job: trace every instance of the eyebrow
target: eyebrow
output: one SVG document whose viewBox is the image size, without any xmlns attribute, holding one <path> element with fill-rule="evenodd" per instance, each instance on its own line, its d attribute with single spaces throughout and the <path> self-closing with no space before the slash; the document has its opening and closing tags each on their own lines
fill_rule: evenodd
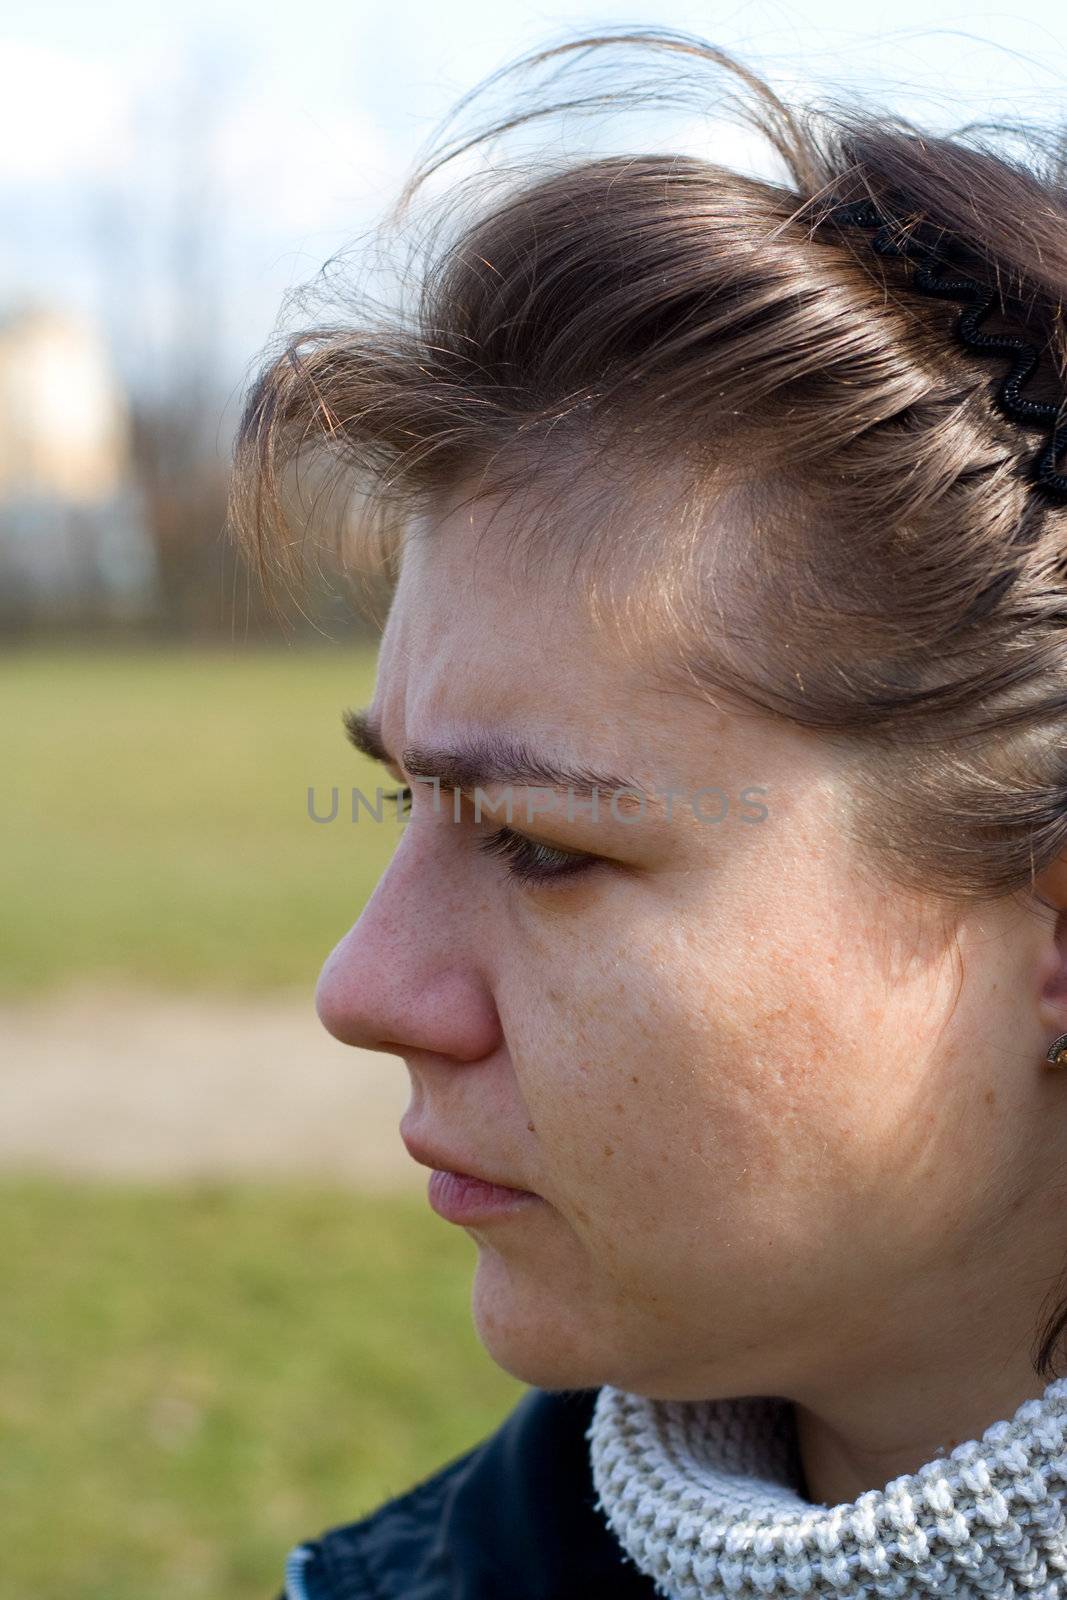
<svg viewBox="0 0 1067 1600">
<path fill-rule="evenodd" d="M 398 762 L 385 747 L 378 720 L 367 710 L 346 710 L 341 715 L 347 739 L 356 749 L 369 758 L 400 768 L 415 778 L 437 779 L 442 786 L 466 793 L 497 783 L 560 789 L 590 798 L 594 792 L 631 791 L 643 796 L 645 790 L 629 778 L 554 762 L 532 749 L 526 742 L 503 735 L 485 735 L 450 746 L 409 745 Z"/>
</svg>

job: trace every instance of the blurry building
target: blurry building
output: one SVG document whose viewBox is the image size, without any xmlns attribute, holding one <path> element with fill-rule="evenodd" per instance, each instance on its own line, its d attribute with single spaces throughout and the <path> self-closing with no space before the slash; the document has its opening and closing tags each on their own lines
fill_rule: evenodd
<svg viewBox="0 0 1067 1600">
<path fill-rule="evenodd" d="M 88 319 L 49 307 L 27 307 L 0 317 L 0 624 L 92 618 L 132 618 L 151 611 L 156 587 L 155 561 L 140 500 L 131 475 L 129 415 L 126 400 L 100 333 Z"/>
</svg>

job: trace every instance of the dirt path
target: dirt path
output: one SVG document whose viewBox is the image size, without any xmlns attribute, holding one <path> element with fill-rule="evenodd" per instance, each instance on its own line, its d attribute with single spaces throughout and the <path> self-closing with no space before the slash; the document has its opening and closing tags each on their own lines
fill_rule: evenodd
<svg viewBox="0 0 1067 1600">
<path fill-rule="evenodd" d="M 117 988 L 84 988 L 38 1000 L 0 1003 L 0 1167 L 169 1181 L 232 1175 L 317 1178 L 372 1188 L 424 1188 L 427 1174 L 408 1157 L 396 1130 L 408 1100 L 408 1076 L 401 1060 L 343 1046 L 329 1036 L 315 1017 L 311 994 L 250 999 L 166 996 Z"/>
</svg>

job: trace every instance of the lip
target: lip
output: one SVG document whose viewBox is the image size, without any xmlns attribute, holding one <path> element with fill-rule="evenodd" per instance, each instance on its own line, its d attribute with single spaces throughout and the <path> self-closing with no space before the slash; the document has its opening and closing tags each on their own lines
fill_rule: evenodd
<svg viewBox="0 0 1067 1600">
<path fill-rule="evenodd" d="M 494 1218 L 501 1218 L 541 1203 L 540 1197 L 531 1192 L 489 1183 L 466 1174 L 436 1168 L 431 1174 L 427 1187 L 427 1198 L 432 1209 L 445 1220 L 461 1225 L 481 1224 Z"/>
<path fill-rule="evenodd" d="M 474 1179 L 486 1185 L 521 1194 L 529 1192 L 496 1176 L 476 1169 L 463 1157 L 452 1154 L 441 1147 L 407 1133 L 401 1127 L 400 1136 L 408 1152 L 417 1163 L 433 1170 L 450 1172 L 463 1177 Z"/>
<path fill-rule="evenodd" d="M 401 1138 L 410 1155 L 419 1164 L 431 1169 L 427 1190 L 427 1197 L 432 1209 L 447 1220 L 462 1224 L 485 1220 L 494 1216 L 502 1216 L 524 1208 L 532 1202 L 540 1203 L 541 1197 L 530 1191 L 505 1183 L 486 1173 L 472 1171 L 465 1158 L 453 1155 L 401 1130 Z"/>
</svg>

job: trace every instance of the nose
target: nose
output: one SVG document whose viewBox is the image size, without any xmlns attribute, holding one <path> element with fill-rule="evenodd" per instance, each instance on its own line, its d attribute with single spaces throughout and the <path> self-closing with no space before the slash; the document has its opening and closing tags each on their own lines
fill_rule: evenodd
<svg viewBox="0 0 1067 1600">
<path fill-rule="evenodd" d="M 500 1021 L 486 976 L 479 966 L 476 915 L 460 884 L 444 882 L 444 869 L 433 865 L 411 822 L 387 869 L 358 920 L 326 958 L 316 987 L 315 1009 L 326 1030 L 343 1043 L 401 1055 L 417 1050 L 465 1061 L 480 1060 L 498 1047 L 501 1036 Z"/>
</svg>

